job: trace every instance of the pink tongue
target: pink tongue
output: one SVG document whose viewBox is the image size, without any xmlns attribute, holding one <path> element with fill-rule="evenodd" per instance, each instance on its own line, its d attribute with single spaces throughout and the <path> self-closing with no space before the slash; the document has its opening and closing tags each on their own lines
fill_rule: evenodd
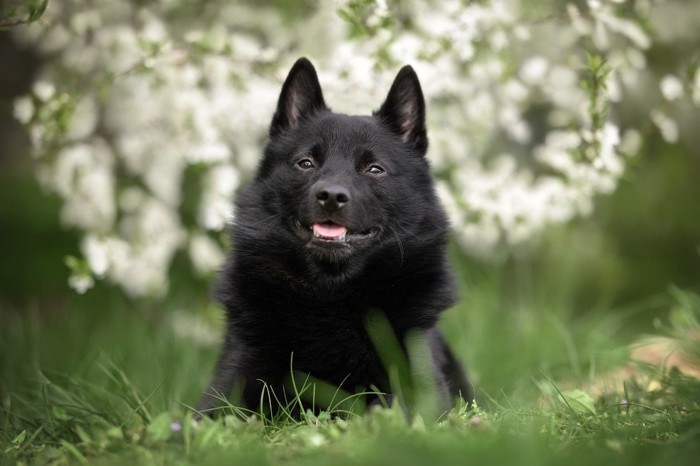
<svg viewBox="0 0 700 466">
<path fill-rule="evenodd" d="M 340 225 L 322 224 L 317 223 L 313 225 L 313 231 L 318 235 L 327 238 L 338 238 L 342 236 L 347 231 L 346 228 Z"/>
</svg>

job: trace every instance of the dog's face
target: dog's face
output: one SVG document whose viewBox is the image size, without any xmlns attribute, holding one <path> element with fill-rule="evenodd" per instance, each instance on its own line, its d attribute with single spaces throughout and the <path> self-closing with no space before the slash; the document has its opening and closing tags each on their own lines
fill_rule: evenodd
<svg viewBox="0 0 700 466">
<path fill-rule="evenodd" d="M 403 68 L 397 76 L 385 102 L 372 116 L 351 116 L 334 113 L 326 107 L 314 68 L 308 60 L 300 59 L 291 70 L 283 87 L 270 129 L 270 140 L 252 188 L 255 200 L 238 206 L 240 216 L 251 215 L 246 224 L 255 219 L 266 226 L 257 231 L 276 239 L 270 243 L 293 245 L 299 254 L 319 264 L 327 263 L 342 267 L 345 263 L 379 249 L 393 249 L 397 258 L 403 254 L 402 243 L 432 238 L 444 232 L 446 222 L 435 196 L 426 158 L 427 140 L 424 122 L 424 103 L 418 79 L 410 67 Z"/>
</svg>

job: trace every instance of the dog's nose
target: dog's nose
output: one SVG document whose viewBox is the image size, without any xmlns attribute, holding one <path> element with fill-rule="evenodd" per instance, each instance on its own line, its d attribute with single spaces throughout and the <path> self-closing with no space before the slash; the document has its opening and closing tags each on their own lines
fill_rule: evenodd
<svg viewBox="0 0 700 466">
<path fill-rule="evenodd" d="M 320 187 L 315 191 L 316 199 L 323 208 L 330 211 L 334 211 L 341 208 L 350 201 L 350 194 L 347 188 L 341 185 L 333 184 Z"/>
</svg>

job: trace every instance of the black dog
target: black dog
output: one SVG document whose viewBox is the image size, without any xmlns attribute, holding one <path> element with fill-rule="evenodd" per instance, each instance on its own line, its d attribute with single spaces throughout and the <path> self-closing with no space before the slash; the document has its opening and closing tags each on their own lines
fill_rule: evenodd
<svg viewBox="0 0 700 466">
<path fill-rule="evenodd" d="M 350 116 L 332 112 L 325 104 L 314 66 L 304 57 L 296 62 L 284 83 L 270 129 L 270 138 L 253 183 L 238 196 L 233 228 L 233 251 L 220 277 L 216 296 L 227 308 L 227 331 L 223 350 L 209 388 L 197 407 L 199 412 L 211 411 L 222 393 L 227 395 L 237 386 L 244 406 L 254 410 L 260 403 L 264 384 L 279 399 L 287 397 L 291 363 L 296 370 L 352 392 L 374 388 L 390 395 L 392 389 L 387 372 L 367 328 L 367 315 L 381 311 L 404 351 L 407 332 L 415 331 L 423 336 L 442 408 L 450 407 L 452 399 L 460 395 L 471 402 L 472 393 L 461 366 L 446 345 L 436 325 L 440 313 L 456 301 L 455 287 L 445 254 L 447 221 L 435 194 L 426 154 L 425 104 L 417 76 L 409 65 L 400 70 L 382 107 L 371 116 Z"/>
</svg>

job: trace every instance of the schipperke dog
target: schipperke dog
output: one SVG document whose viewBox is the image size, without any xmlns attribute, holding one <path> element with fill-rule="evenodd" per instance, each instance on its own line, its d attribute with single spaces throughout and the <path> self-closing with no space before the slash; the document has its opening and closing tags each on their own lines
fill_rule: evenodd
<svg viewBox="0 0 700 466">
<path fill-rule="evenodd" d="M 456 302 L 456 290 L 445 252 L 448 224 L 435 192 L 426 156 L 428 144 L 425 125 L 425 104 L 417 75 L 409 65 L 399 71 L 383 105 L 370 116 L 352 116 L 333 112 L 326 106 L 315 69 L 309 60 L 303 57 L 294 64 L 282 88 L 269 131 L 269 140 L 253 182 L 238 195 L 232 229 L 233 250 L 221 273 L 215 296 L 227 309 L 226 337 L 213 379 L 196 410 L 211 413 L 221 396 L 237 390 L 241 405 L 253 410 L 260 406 L 263 389 L 279 400 L 288 399 L 291 369 L 355 393 L 369 389 L 381 391 L 391 400 L 391 388 L 386 368 L 368 332 L 367 319 L 371 313 L 381 312 L 405 352 L 405 336 L 412 331 L 422 334 L 441 405 L 447 410 L 458 395 L 471 402 L 472 391 L 461 367 L 436 326 L 440 313 Z"/>
</svg>

